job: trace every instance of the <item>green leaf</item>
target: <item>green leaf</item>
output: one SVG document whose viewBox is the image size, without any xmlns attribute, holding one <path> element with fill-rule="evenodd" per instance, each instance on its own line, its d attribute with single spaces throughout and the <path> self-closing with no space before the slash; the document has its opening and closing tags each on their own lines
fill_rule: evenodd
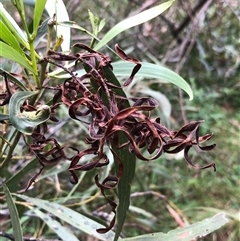
<svg viewBox="0 0 240 241">
<path fill-rule="evenodd" d="M 89 10 L 88 9 L 89 18 L 91 23 L 92 29 L 93 34 L 96 35 L 98 34 L 98 30 L 99 18 L 97 16 L 93 15 L 93 13 Z"/>
<path fill-rule="evenodd" d="M 169 82 L 177 86 L 185 91 L 189 96 L 190 100 L 194 99 L 193 98 L 193 93 L 191 88 L 189 85 L 183 78 L 173 71 L 163 66 L 155 64 L 145 62 L 141 62 L 142 65 L 139 71 L 135 76 L 158 79 L 160 83 L 164 83 Z M 134 64 L 129 62 L 121 61 L 112 64 L 114 71 L 115 75 L 118 76 L 130 76 L 132 70 L 134 66 Z"/>
<path fill-rule="evenodd" d="M 117 211 L 117 225 L 116 234 L 114 240 L 114 241 L 118 240 L 122 230 L 122 228 L 125 222 L 127 212 L 129 208 L 130 202 L 131 186 L 133 179 L 135 175 L 136 157 L 133 154 L 129 153 L 127 149 L 126 148 L 124 149 L 115 149 L 115 151 L 122 162 L 124 171 L 123 172 L 122 176 L 117 188 L 117 192 L 119 200 Z M 124 135 L 120 135 L 119 139 L 122 143 L 126 141 L 126 137 Z M 115 160 L 115 164 L 117 167 L 117 164 Z"/>
<path fill-rule="evenodd" d="M 99 36 L 98 35 L 99 31 L 99 27 L 100 21 L 99 17 L 95 15 L 89 10 L 88 11 L 89 17 L 91 24 L 92 28 L 92 32 L 94 36 Z M 90 47 L 93 47 L 95 43 L 96 39 L 97 38 L 93 37 L 91 41 Z M 102 25 L 101 28 L 103 27 Z"/>
<path fill-rule="evenodd" d="M 17 63 L 23 67 L 27 69 L 32 72 L 34 72 L 31 65 L 27 62 L 26 58 L 24 57 L 15 50 L 15 49 L 8 45 L 3 42 L 0 42 L 0 56 L 1 56 L 5 58 L 9 59 Z"/>
<path fill-rule="evenodd" d="M 171 6 L 174 1 L 175 0 L 173 0 L 161 4 L 157 6 L 144 11 L 136 15 L 126 19 L 122 21 L 113 27 L 103 38 L 95 47 L 94 50 L 98 50 L 104 46 L 111 40 L 116 36 L 122 32 L 130 28 L 138 25 L 148 21 L 158 16 L 159 15 Z"/>
<path fill-rule="evenodd" d="M 27 135 L 31 135 L 35 127 L 43 123 L 49 119 L 51 110 L 49 106 L 45 105 L 40 106 L 36 111 L 32 111 L 26 112 L 27 111 L 20 112 L 20 108 L 23 102 L 28 98 L 38 93 L 37 91 L 33 92 L 23 91 L 19 92 L 17 92 L 13 95 L 12 96 L 9 103 L 9 114 L 10 120 L 13 126 L 19 131 Z"/>
<path fill-rule="evenodd" d="M 7 27 L 12 34 L 14 35 L 18 42 L 22 44 L 25 48 L 29 50 L 30 49 L 26 36 L 15 21 L 11 16 L 5 9 L 2 4 L 1 2 L 0 5 L 0 17 L 3 22 Z M 1 33 L 2 35 L 2 30 Z M 0 50 L 1 52 L 1 48 Z"/>
<path fill-rule="evenodd" d="M 120 234 L 122 230 L 123 225 L 125 221 L 127 211 L 128 211 L 130 203 L 131 185 L 132 182 L 135 175 L 136 158 L 133 154 L 129 152 L 127 148 L 118 149 L 114 148 L 115 153 L 116 153 L 122 162 L 124 171 L 123 170 L 122 176 L 118 185 L 117 189 L 117 193 L 119 200 L 117 211 L 117 224 L 116 233 L 114 239 L 115 241 L 119 239 Z M 120 84 L 118 80 L 112 71 L 108 66 L 107 66 L 103 68 L 103 74 L 107 80 L 115 85 L 120 87 Z M 126 97 L 126 95 L 122 88 L 116 88 L 115 91 L 117 95 L 124 97 Z M 120 132 L 119 139 L 120 143 L 123 143 L 127 141 L 127 139 L 125 135 L 121 133 Z M 115 166 L 116 172 L 117 174 L 118 166 L 118 162 L 115 157 Z M 130 107 L 128 100 L 127 102 L 126 100 L 126 107 Z"/>
<path fill-rule="evenodd" d="M 99 24 L 98 28 L 98 32 L 99 32 L 103 29 L 106 24 L 106 20 L 104 19 L 102 19 Z"/>
<path fill-rule="evenodd" d="M 108 241 L 113 239 L 114 235 L 115 234 L 111 231 L 105 234 L 100 234 L 95 230 L 104 226 L 83 215 L 79 213 L 78 213 L 71 209 L 59 204 L 40 199 L 35 198 L 31 198 L 24 195 L 14 194 L 18 197 L 28 202 L 32 203 L 39 208 L 40 208 L 52 214 L 71 225 L 79 230 L 80 230 L 88 234 L 93 236 L 99 240 L 104 240 Z"/>
<path fill-rule="evenodd" d="M 40 22 L 40 21 L 42 17 L 43 11 L 47 0 L 36 0 L 34 11 L 33 26 L 33 37 L 34 39 L 37 34 L 38 29 Z"/>
<path fill-rule="evenodd" d="M 62 240 L 80 241 L 79 240 L 68 228 L 67 228 L 63 226 L 57 221 L 52 218 L 49 214 L 46 214 L 41 211 L 38 209 L 35 208 L 31 210 L 48 225 Z"/>
<path fill-rule="evenodd" d="M 183 228 L 172 230 L 166 234 L 162 233 L 153 233 L 145 235 L 138 236 L 130 238 L 125 238 L 122 240 L 127 241 L 133 240 L 134 241 L 157 240 L 162 241 L 160 240 L 169 241 L 189 241 L 194 240 L 197 238 L 203 237 L 212 232 L 218 229 L 230 221 L 226 220 L 225 213 L 219 213 L 214 216 L 210 218 L 204 220 L 200 222 L 195 223 L 184 228 Z"/>
<path fill-rule="evenodd" d="M 19 44 L 19 43 L 15 37 L 11 32 L 7 26 L 1 21 L 0 21 L 1 37 L 2 40 L 6 43 L 12 47 L 20 54 L 24 56 L 25 56 L 23 51 Z"/>
<path fill-rule="evenodd" d="M 10 213 L 11 221 L 13 229 L 13 234 L 15 238 L 14 240 L 17 241 L 23 241 L 23 237 L 22 230 L 20 223 L 18 212 L 15 204 L 12 198 L 11 194 L 8 189 L 8 188 L 3 181 L 1 177 L 0 176 L 0 181 L 3 187 L 4 192 L 5 194 L 8 207 Z"/>
<path fill-rule="evenodd" d="M 21 10 L 23 15 L 25 16 L 25 12 L 23 0 L 14 0 L 15 4 L 16 8 L 17 6 L 18 11 Z"/>
</svg>

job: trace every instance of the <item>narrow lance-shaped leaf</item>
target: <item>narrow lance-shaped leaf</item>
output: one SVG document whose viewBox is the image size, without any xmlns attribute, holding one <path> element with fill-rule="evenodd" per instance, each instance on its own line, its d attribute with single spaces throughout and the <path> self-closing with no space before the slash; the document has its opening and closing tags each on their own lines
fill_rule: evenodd
<svg viewBox="0 0 240 241">
<path fill-rule="evenodd" d="M 157 6 L 144 11 L 136 15 L 126 19 L 122 21 L 113 27 L 94 48 L 96 50 L 98 50 L 104 46 L 111 40 L 116 36 L 122 32 L 130 28 L 138 25 L 148 21 L 158 16 L 159 15 L 171 6 L 174 1 L 168 1 Z"/>
<path fill-rule="evenodd" d="M 133 153 L 130 153 L 127 148 L 123 148 L 121 149 L 114 149 L 115 152 L 120 160 L 122 161 L 123 169 L 122 175 L 120 180 L 118 184 L 117 191 L 119 202 L 117 210 L 117 225 L 116 234 L 114 240 L 118 240 L 124 223 L 125 222 L 126 214 L 129 208 L 130 203 L 131 185 L 132 182 L 135 175 L 136 157 Z M 107 80 L 117 86 L 121 86 L 119 82 L 109 67 L 104 67 L 103 70 L 104 75 Z M 123 97 L 126 97 L 126 95 L 122 88 L 120 88 L 115 90 L 117 94 Z M 122 143 L 126 142 L 126 137 L 125 135 L 120 133 L 119 139 L 120 143 Z M 116 172 L 118 171 L 119 165 L 117 160 L 115 156 L 115 162 Z M 130 107 L 128 100 L 126 103 L 126 107 Z"/>
<path fill-rule="evenodd" d="M 144 62 L 141 62 L 141 68 L 135 76 L 137 77 L 141 77 L 158 79 L 159 83 L 165 83 L 169 82 L 179 87 L 185 91 L 189 96 L 189 99 L 192 100 L 193 98 L 193 93 L 191 88 L 187 82 L 180 76 L 176 73 L 168 68 L 167 67 L 156 64 Z M 129 62 L 119 61 L 113 63 L 114 73 L 117 76 L 129 76 L 133 68 L 134 64 Z"/>
<path fill-rule="evenodd" d="M 19 44 L 19 43 L 16 38 L 11 32 L 7 26 L 1 21 L 0 22 L 1 38 L 2 40 L 10 46 L 14 48 L 17 52 L 23 56 L 25 56 L 23 51 Z"/>
<path fill-rule="evenodd" d="M 18 213 L 16 206 L 12 198 L 11 194 L 8 189 L 8 188 L 4 182 L 3 184 L 3 181 L 1 177 L 0 178 L 0 183 L 2 184 L 4 192 L 6 197 L 8 208 L 10 213 L 11 221 L 13 229 L 13 234 L 15 239 L 13 240 L 18 241 L 23 241 L 23 237 L 22 230 Z"/>
<path fill-rule="evenodd" d="M 94 15 L 90 10 L 88 10 L 89 16 L 90 21 L 92 26 L 92 31 L 93 35 L 97 37 L 98 35 L 98 34 L 104 26 L 105 24 L 105 20 L 100 20 L 99 17 Z M 91 41 L 90 47 L 94 46 L 95 42 L 96 42 L 96 38 L 94 36 Z"/>
<path fill-rule="evenodd" d="M 35 36 L 36 36 L 39 25 L 43 12 L 45 5 L 47 0 L 36 0 L 35 5 L 34 11 L 33 26 L 33 38 L 35 38 Z"/>
<path fill-rule="evenodd" d="M 55 220 L 48 214 L 43 213 L 43 212 L 36 208 L 32 209 L 32 210 L 37 216 L 38 217 L 42 219 L 62 240 L 80 241 L 79 240 L 73 233 L 72 235 L 72 233 L 69 229 L 60 224 L 61 223 Z"/>
<path fill-rule="evenodd" d="M 0 56 L 4 57 L 5 58 L 9 59 L 17 63 L 23 67 L 34 73 L 32 66 L 28 63 L 27 59 L 24 57 L 13 48 L 10 46 L 2 42 L 0 42 Z"/>
<path fill-rule="evenodd" d="M 151 241 L 158 240 L 171 241 L 175 240 L 182 241 L 189 241 L 197 239 L 195 238 L 203 237 L 212 232 L 218 229 L 230 221 L 226 220 L 225 213 L 219 213 L 214 216 L 210 218 L 204 220 L 180 229 L 179 228 L 171 231 L 166 234 L 164 233 L 153 233 L 145 235 L 138 236 L 130 238 L 125 238 L 122 240 L 127 241 L 143 241 L 147 240 Z"/>
<path fill-rule="evenodd" d="M 26 36 L 15 21 L 11 16 L 5 9 L 2 4 L 1 2 L 0 4 L 0 15 L 1 19 L 7 27 L 14 35 L 20 44 L 21 43 L 25 48 L 29 49 L 29 45 Z"/>
<path fill-rule="evenodd" d="M 16 193 L 16 196 L 24 200 L 33 204 L 37 207 L 42 209 L 52 214 L 81 231 L 82 231 L 97 238 L 99 240 L 104 240 L 106 241 L 113 240 L 114 234 L 114 232 L 110 231 L 108 233 L 104 234 L 100 234 L 95 230 L 98 228 L 102 228 L 103 226 L 95 221 L 75 211 L 60 204 L 36 198 L 31 198 L 24 195 L 18 195 Z"/>
</svg>

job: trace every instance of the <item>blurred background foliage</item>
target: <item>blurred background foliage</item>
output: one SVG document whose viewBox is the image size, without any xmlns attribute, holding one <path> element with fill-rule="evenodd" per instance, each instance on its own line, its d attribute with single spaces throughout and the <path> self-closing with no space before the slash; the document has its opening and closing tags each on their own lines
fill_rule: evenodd
<svg viewBox="0 0 240 241">
<path fill-rule="evenodd" d="M 172 229 L 186 225 L 210 216 L 220 211 L 224 211 L 230 220 L 229 224 L 215 233 L 198 240 L 211 241 L 240 240 L 240 212 L 239 208 L 240 188 L 240 153 L 239 149 L 240 139 L 240 12 L 238 0 L 177 0 L 168 11 L 153 20 L 124 32 L 111 41 L 109 45 L 112 49 L 117 42 L 127 53 L 139 60 L 163 64 L 180 74 L 192 87 L 194 95 L 193 101 L 189 101 L 186 95 L 175 86 L 166 84 L 162 85 L 151 80 L 136 79 L 137 84 L 128 89 L 132 95 L 140 95 L 146 88 L 162 95 L 155 95 L 161 105 L 161 116 L 165 124 L 177 129 L 180 125 L 193 120 L 205 120 L 201 127 L 201 132 L 205 133 L 214 132 L 213 141 L 218 145 L 215 149 L 206 155 L 197 150 L 197 154 L 192 154 L 192 161 L 199 164 L 215 161 L 217 168 L 216 173 L 209 169 L 199 171 L 187 166 L 181 155 L 170 157 L 164 154 L 158 161 L 148 162 L 137 162 L 136 178 L 132 184 L 132 194 L 130 210 L 123 231 L 126 236 L 133 236 L 150 232 L 166 232 Z M 82 27 L 91 31 L 88 9 L 100 18 L 106 20 L 106 24 L 98 37 L 104 36 L 110 28 L 125 18 L 163 2 L 158 0 L 125 0 L 119 1 L 107 0 L 69 1 L 65 0 L 70 18 Z M 95 214 L 107 218 L 104 208 L 104 201 L 100 196 L 95 198 L 94 202 L 76 204 L 77 202 L 86 200 L 97 192 L 93 179 L 93 173 L 82 173 L 83 181 L 75 188 L 71 203 L 74 209 L 83 212 L 95 210 Z M 31 191 L 40 198 L 64 202 L 61 198 L 72 189 L 65 172 L 50 177 L 50 170 L 45 172 L 45 179 L 41 176 L 41 184 L 37 183 Z M 62 123 L 54 127 L 53 133 L 58 135 L 57 128 L 62 128 L 58 138 L 63 142 L 69 139 L 69 145 L 73 145 L 78 142 L 78 136 L 72 134 L 72 130 L 84 128 L 73 122 L 71 127 Z M 81 42 L 89 45 L 91 38 L 78 30 L 72 29 L 72 43 Z M 40 221 L 32 219 L 39 228 L 40 232 L 47 232 Z M 11 171 L 17 170 L 22 164 L 15 162 Z M 108 49 L 104 48 L 100 50 L 114 58 Z M 171 111 L 171 116 L 162 116 L 162 114 Z M 67 111 L 62 107 L 62 115 Z"/>
</svg>

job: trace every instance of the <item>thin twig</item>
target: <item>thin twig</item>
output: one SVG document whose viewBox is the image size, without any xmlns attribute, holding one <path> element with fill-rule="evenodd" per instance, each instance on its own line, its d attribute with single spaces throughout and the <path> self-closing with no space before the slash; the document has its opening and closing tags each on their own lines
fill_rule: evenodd
<svg viewBox="0 0 240 241">
<path fill-rule="evenodd" d="M 151 195 L 155 196 L 164 200 L 167 200 L 167 197 L 166 196 L 161 194 L 161 193 L 153 191 L 146 191 L 144 192 L 136 192 L 131 194 L 130 197 L 130 198 L 142 196 Z"/>
</svg>

